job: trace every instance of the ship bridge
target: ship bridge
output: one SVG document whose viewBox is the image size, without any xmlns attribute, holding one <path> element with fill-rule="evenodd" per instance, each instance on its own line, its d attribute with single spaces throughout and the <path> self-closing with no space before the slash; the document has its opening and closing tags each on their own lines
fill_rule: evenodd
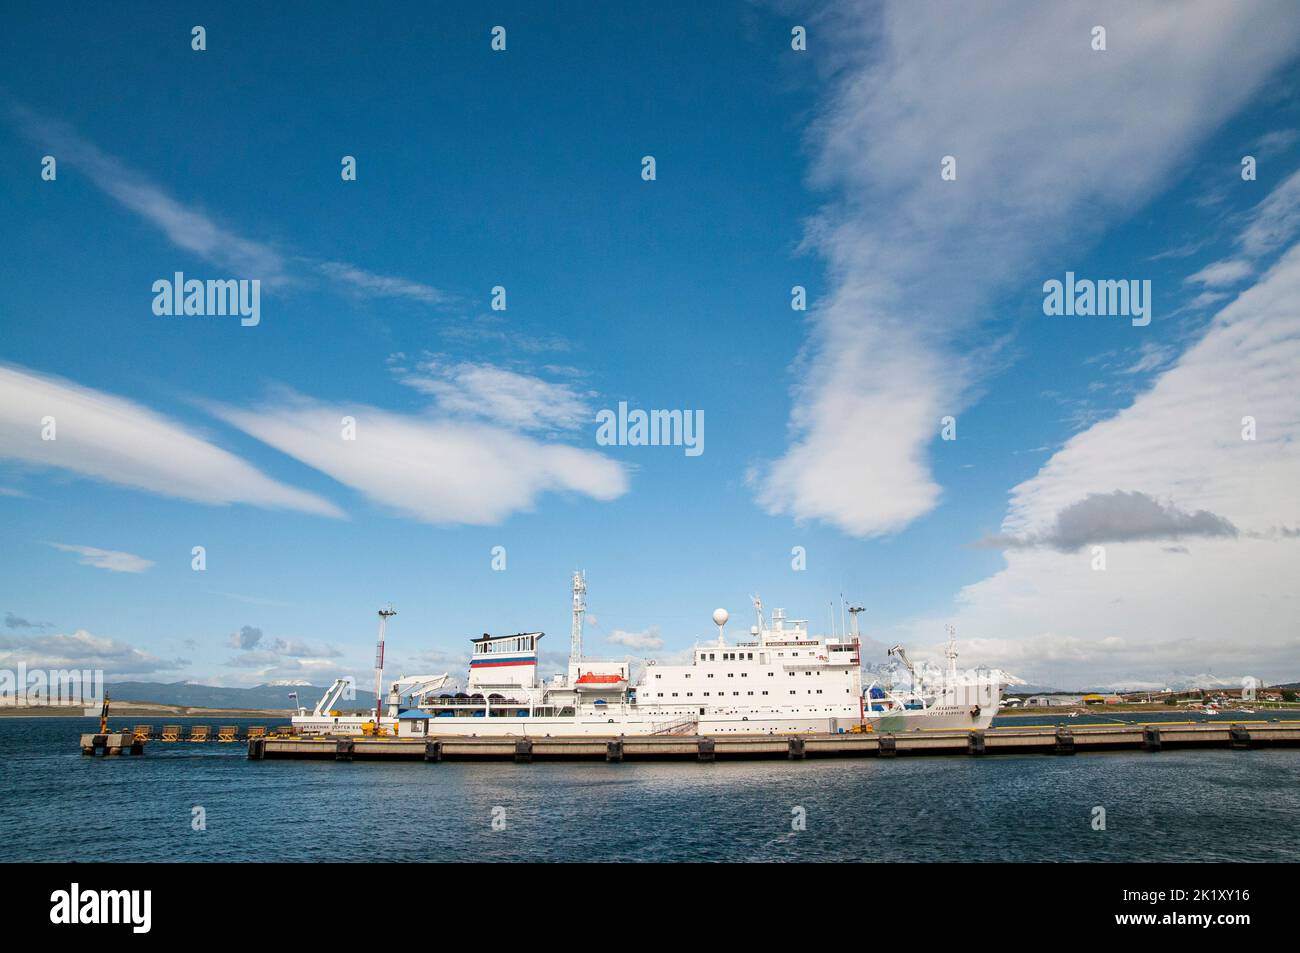
<svg viewBox="0 0 1300 953">
<path fill-rule="evenodd" d="M 468 687 L 470 692 L 506 688 L 534 688 L 537 684 L 538 643 L 545 633 L 531 632 L 500 636 L 486 634 L 472 640 L 473 648 L 470 664 Z"/>
</svg>

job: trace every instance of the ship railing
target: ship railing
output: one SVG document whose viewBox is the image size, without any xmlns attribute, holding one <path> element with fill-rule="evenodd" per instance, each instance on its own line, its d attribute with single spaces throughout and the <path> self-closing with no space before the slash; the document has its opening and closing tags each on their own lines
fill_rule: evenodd
<svg viewBox="0 0 1300 953">
<path fill-rule="evenodd" d="M 698 717 L 692 714 L 678 718 L 672 721 L 652 726 L 651 734 L 655 735 L 684 733 L 683 729 L 689 728 L 694 729 L 698 724 Z"/>
</svg>

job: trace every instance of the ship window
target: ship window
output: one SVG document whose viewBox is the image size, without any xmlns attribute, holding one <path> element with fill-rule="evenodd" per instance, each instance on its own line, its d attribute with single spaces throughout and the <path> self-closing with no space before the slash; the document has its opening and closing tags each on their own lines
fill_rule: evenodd
<svg viewBox="0 0 1300 953">
<path fill-rule="evenodd" d="M 657 679 L 661 679 L 661 674 L 657 673 L 655 675 L 656 680 Z"/>
<path fill-rule="evenodd" d="M 728 672 L 727 675 L 727 677 L 734 677 L 734 673 L 730 672 Z"/>
<path fill-rule="evenodd" d="M 709 660 L 711 661 L 715 660 L 715 656 L 714 653 L 709 653 Z"/>
<path fill-rule="evenodd" d="M 686 697 L 693 697 L 693 693 L 689 692 L 687 692 L 686 695 Z"/>
</svg>

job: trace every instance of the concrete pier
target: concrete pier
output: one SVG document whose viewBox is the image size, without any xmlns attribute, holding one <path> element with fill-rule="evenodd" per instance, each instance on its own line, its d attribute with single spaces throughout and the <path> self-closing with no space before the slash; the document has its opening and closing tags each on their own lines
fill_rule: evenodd
<svg viewBox="0 0 1300 953">
<path fill-rule="evenodd" d="M 104 734 L 84 734 L 80 736 L 80 746 L 83 755 L 92 756 L 99 754 L 107 756 L 119 756 L 124 754 L 139 755 L 143 753 L 144 743 L 132 732 L 117 732 Z"/>
<path fill-rule="evenodd" d="M 1074 727 L 1021 727 L 972 731 L 917 731 L 902 733 L 612 737 L 515 737 L 436 736 L 429 738 L 356 737 L 249 738 L 249 759 L 406 760 L 430 762 L 488 759 L 524 763 L 552 760 L 594 760 L 610 762 L 677 759 L 706 762 L 761 758 L 802 759 L 824 757 L 886 757 L 928 755 L 989 756 L 1004 753 L 1040 753 L 1064 756 L 1097 751 L 1134 750 L 1153 752 L 1189 748 L 1248 750 L 1252 748 L 1300 744 L 1300 722 L 1253 722 L 1214 724 L 1146 724 Z"/>
</svg>

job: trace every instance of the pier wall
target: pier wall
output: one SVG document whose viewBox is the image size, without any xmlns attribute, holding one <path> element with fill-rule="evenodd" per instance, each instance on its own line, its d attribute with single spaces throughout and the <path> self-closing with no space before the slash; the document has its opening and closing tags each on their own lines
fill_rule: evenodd
<svg viewBox="0 0 1300 953">
<path fill-rule="evenodd" d="M 346 761 L 387 760 L 439 761 L 488 759 L 524 763 L 549 760 L 599 760 L 613 762 L 645 760 L 689 760 L 704 761 L 770 758 L 799 760 L 822 757 L 884 757 L 938 755 L 980 756 L 1015 753 L 1037 753 L 1059 755 L 1115 750 L 1214 749 L 1245 749 L 1283 745 L 1300 745 L 1300 723 L 1158 724 L 1093 727 L 1033 727 L 968 731 L 916 731 L 903 733 L 618 737 L 465 737 L 393 738 L 385 737 L 255 738 L 247 742 L 250 759 L 309 758 Z"/>
</svg>

